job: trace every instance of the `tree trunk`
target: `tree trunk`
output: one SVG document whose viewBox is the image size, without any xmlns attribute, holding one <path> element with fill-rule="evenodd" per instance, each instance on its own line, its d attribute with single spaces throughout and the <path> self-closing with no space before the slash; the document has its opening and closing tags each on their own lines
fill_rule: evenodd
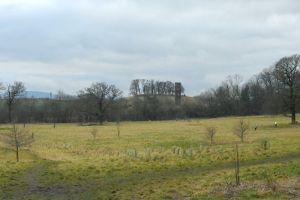
<svg viewBox="0 0 300 200">
<path fill-rule="evenodd" d="M 18 163 L 19 161 L 19 147 L 17 145 L 16 150 L 16 159 Z"/>
<path fill-rule="evenodd" d="M 238 144 L 236 144 L 236 167 L 235 172 L 236 180 L 236 184 L 237 186 L 240 185 L 240 177 L 239 173 L 240 169 L 240 164 L 239 157 Z"/>
<path fill-rule="evenodd" d="M 290 106 L 291 118 L 291 122 L 292 124 L 296 124 L 296 99 L 294 93 L 294 89 L 292 88 L 290 88 Z"/>
<path fill-rule="evenodd" d="M 294 107 L 291 112 L 292 112 L 292 114 L 291 118 L 292 124 L 296 124 L 297 123 L 296 120 L 296 112 Z"/>
<path fill-rule="evenodd" d="M 104 112 L 103 99 L 101 99 L 98 104 L 99 116 L 99 118 L 98 119 L 100 124 L 102 125 L 104 121 Z"/>
<path fill-rule="evenodd" d="M 9 123 L 12 123 L 12 107 L 9 103 L 8 108 L 8 110 L 9 114 L 8 112 L 9 116 L 8 115 L 9 118 Z"/>
</svg>

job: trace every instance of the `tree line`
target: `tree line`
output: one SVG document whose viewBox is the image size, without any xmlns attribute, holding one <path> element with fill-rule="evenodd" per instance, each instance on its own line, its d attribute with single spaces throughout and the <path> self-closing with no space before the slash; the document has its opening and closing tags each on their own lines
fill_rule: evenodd
<svg viewBox="0 0 300 200">
<path fill-rule="evenodd" d="M 12 122 L 27 123 L 43 122 L 60 123 L 73 122 L 85 124 L 86 123 L 102 123 L 106 121 L 137 120 L 160 120 L 226 116 L 241 115 L 284 114 L 291 117 L 291 123 L 296 123 L 296 113 L 300 111 L 300 55 L 292 55 L 280 59 L 272 66 L 255 75 L 249 81 L 243 81 L 240 75 L 234 75 L 230 76 L 217 87 L 203 92 L 197 96 L 191 97 L 182 95 L 181 105 L 176 105 L 174 97 L 175 89 L 175 83 L 168 81 L 160 81 L 140 79 L 133 80 L 129 88 L 130 92 L 130 97 L 123 97 L 122 91 L 115 86 L 104 82 L 99 82 L 93 83 L 90 87 L 80 90 L 76 96 L 66 95 L 63 91 L 59 91 L 55 97 L 46 99 L 24 98 L 23 95 L 26 90 L 24 83 L 20 82 L 16 82 L 6 85 L 0 83 L 0 89 L 2 93 L 0 101 L 0 123 Z"/>
</svg>

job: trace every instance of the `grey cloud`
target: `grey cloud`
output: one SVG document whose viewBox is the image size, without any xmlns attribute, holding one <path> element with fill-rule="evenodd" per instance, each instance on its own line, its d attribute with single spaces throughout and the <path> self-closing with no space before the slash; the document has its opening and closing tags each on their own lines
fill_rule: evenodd
<svg viewBox="0 0 300 200">
<path fill-rule="evenodd" d="M 15 79 L 25 80 L 29 88 L 44 90 L 58 90 L 62 84 L 65 90 L 72 93 L 94 81 L 107 81 L 115 84 L 124 90 L 128 90 L 129 81 L 134 78 L 152 78 L 176 80 L 182 81 L 186 86 L 188 94 L 196 94 L 204 89 L 213 87 L 228 75 L 238 73 L 247 78 L 273 63 L 282 56 L 299 53 L 300 34 L 300 16 L 299 12 L 300 2 L 295 0 L 251 0 L 207 1 L 191 0 L 187 1 L 175 0 L 154 1 L 142 0 L 124 0 L 98 1 L 94 0 L 60 1 L 53 0 L 37 1 L 32 0 L 13 3 L 0 4 L 0 59 L 1 79 L 8 81 Z"/>
</svg>

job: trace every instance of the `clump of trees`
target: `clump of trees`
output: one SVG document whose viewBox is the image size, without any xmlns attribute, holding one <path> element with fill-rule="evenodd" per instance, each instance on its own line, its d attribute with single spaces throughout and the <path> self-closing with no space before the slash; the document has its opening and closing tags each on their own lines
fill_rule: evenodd
<svg viewBox="0 0 300 200">
<path fill-rule="evenodd" d="M 110 106 L 119 98 L 121 97 L 122 92 L 113 85 L 109 85 L 103 82 L 101 83 L 93 83 L 91 86 L 80 91 L 78 97 L 79 97 L 79 101 L 81 101 L 80 112 L 88 115 L 93 117 L 98 120 L 101 124 L 104 122 L 105 118 L 105 113 L 109 107 Z"/>
<path fill-rule="evenodd" d="M 296 124 L 296 112 L 300 111 L 299 101 L 300 93 L 300 54 L 287 57 L 283 57 L 272 66 L 266 69 L 262 72 L 254 76 L 249 81 L 245 82 L 242 81 L 241 77 L 237 76 L 229 76 L 220 86 L 215 89 L 212 89 L 203 93 L 199 96 L 199 100 L 203 103 L 203 110 L 207 115 L 211 117 L 233 115 L 248 115 L 271 114 L 280 114 L 291 113 L 291 123 Z"/>
<path fill-rule="evenodd" d="M 134 79 L 136 80 L 132 80 L 130 87 L 130 94 L 134 96 L 151 95 L 175 95 L 175 83 L 170 81 L 158 81 L 154 80 L 138 79 Z M 181 91 L 184 93 L 184 89 L 182 85 Z"/>
</svg>

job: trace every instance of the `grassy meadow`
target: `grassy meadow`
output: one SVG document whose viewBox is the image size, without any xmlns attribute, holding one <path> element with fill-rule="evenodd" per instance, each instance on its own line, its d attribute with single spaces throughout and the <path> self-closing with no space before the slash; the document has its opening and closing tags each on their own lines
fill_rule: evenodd
<svg viewBox="0 0 300 200">
<path fill-rule="evenodd" d="M 20 151 L 20 163 L 15 162 L 15 152 L 0 142 L 0 199 L 297 199 L 300 192 L 300 126 L 289 126 L 290 119 L 282 116 L 255 116 L 243 118 L 250 126 L 249 132 L 246 136 L 244 143 L 240 143 L 239 138 L 233 134 L 233 128 L 241 118 L 237 117 L 180 121 L 138 122 L 121 122 L 120 127 L 120 138 L 117 134 L 117 127 L 115 123 L 107 123 L 101 126 L 80 126 L 76 124 L 58 124 L 54 129 L 52 124 L 31 124 L 26 126 L 29 132 L 33 132 L 35 140 L 31 147 Z M 241 180 L 241 185 L 237 187 L 233 186 L 235 182 L 235 143 L 239 143 L 241 166 L 240 172 Z M 213 146 L 206 135 L 206 129 L 209 125 L 218 128 Z M 0 134 L 4 134 L 8 129 L 10 125 L 0 125 Z M 96 128 L 98 132 L 94 140 L 91 131 Z M 268 141 L 268 148 L 264 149 L 262 144 L 264 140 Z M 275 121 L 279 123 L 277 129 L 273 125 Z M 257 124 L 258 130 L 253 129 Z"/>
</svg>

